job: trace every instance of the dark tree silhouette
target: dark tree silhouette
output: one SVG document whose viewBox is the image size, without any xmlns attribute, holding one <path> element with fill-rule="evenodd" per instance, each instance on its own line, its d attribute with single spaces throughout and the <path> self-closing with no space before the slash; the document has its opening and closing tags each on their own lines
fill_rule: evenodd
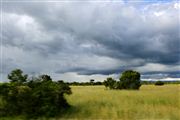
<svg viewBox="0 0 180 120">
<path fill-rule="evenodd" d="M 9 75 L 8 73 L 8 80 L 9 78 L 10 82 L 17 83 L 22 83 L 26 82 L 26 81 L 28 77 L 28 75 L 27 74 L 23 75 L 23 71 L 19 69 L 17 69 L 13 70 Z"/>
</svg>

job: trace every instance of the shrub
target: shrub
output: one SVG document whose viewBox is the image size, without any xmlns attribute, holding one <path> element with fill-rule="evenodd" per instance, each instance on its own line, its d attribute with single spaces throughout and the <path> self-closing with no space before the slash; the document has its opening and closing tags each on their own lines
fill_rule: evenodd
<svg viewBox="0 0 180 120">
<path fill-rule="evenodd" d="M 114 83 L 115 85 L 116 81 L 110 77 L 108 78 L 106 78 L 108 79 L 104 81 L 104 83 L 105 87 L 110 89 L 114 89 Z"/>
<path fill-rule="evenodd" d="M 118 81 L 116 83 L 115 81 L 114 88 L 115 89 L 123 89 L 122 84 L 123 86 L 122 82 Z"/>
<path fill-rule="evenodd" d="M 160 86 L 165 84 L 163 83 L 165 82 L 160 81 L 156 81 L 155 84 L 156 85 Z"/>
<path fill-rule="evenodd" d="M 0 85 L 0 97 L 2 97 L 4 104 L 0 111 L 0 116 L 5 115 L 20 115 L 22 114 L 28 117 L 48 116 L 46 117 L 48 117 L 57 115 L 62 112 L 67 108 L 69 107 L 69 105 L 64 97 L 64 94 L 71 94 L 71 88 L 66 84 L 63 81 L 55 82 L 47 75 L 43 75 L 39 77 L 31 79 L 29 82 L 25 81 L 16 83 L 16 81 L 12 81 L 9 83 L 5 83 Z M 16 75 L 17 76 L 20 74 Z"/>
</svg>

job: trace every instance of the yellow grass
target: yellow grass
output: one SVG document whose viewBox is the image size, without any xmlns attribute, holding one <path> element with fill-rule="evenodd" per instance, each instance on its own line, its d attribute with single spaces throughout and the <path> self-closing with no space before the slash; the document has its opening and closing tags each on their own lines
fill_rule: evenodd
<svg viewBox="0 0 180 120">
<path fill-rule="evenodd" d="M 73 94 L 65 97 L 67 98 L 69 103 L 73 106 L 66 114 L 62 115 L 62 119 L 103 119 L 126 120 L 179 120 L 180 118 L 180 85 L 167 85 L 161 86 L 147 85 L 143 85 L 139 91 L 125 90 L 106 90 L 104 86 L 73 86 L 71 87 L 73 92 Z"/>
</svg>

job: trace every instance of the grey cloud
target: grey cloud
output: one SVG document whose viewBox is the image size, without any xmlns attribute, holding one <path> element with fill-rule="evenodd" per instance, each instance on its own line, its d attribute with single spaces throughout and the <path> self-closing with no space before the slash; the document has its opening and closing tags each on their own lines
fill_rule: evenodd
<svg viewBox="0 0 180 120">
<path fill-rule="evenodd" d="M 121 68 L 111 69 L 104 69 L 98 70 L 83 68 L 76 68 L 68 69 L 68 71 L 64 71 L 60 70 L 55 72 L 56 73 L 62 73 L 71 72 L 75 72 L 79 74 L 80 75 L 93 75 L 97 74 L 106 75 L 117 74 L 121 74 L 119 73 L 123 71 L 127 69 L 124 67 L 119 67 Z"/>
<path fill-rule="evenodd" d="M 31 71 L 40 71 L 38 72 L 46 71 L 47 67 L 56 73 L 77 72 L 75 73 L 87 75 L 100 74 L 107 75 L 120 72 L 126 69 L 136 69 L 136 67 L 143 66 L 148 63 L 157 63 L 165 65 L 178 66 L 179 64 L 180 44 L 179 25 L 178 11 L 173 6 L 175 2 L 171 2 L 164 4 L 157 4 L 156 6 L 152 4 L 146 4 L 138 8 L 135 4 L 122 3 L 117 4 L 113 3 L 71 2 L 67 3 L 63 2 L 55 3 L 17 3 L 13 2 L 11 3 L 4 3 L 3 10 L 3 46 L 7 47 L 11 49 L 15 47 L 22 50 L 27 54 L 34 55 L 31 59 L 44 60 L 38 69 L 38 64 L 31 62 L 33 68 L 24 67 L 27 69 L 33 69 Z M 6 55 L 4 59 L 17 59 L 16 56 Z M 28 66 L 24 64 L 16 63 L 18 67 Z M 101 61 L 103 57 L 108 58 L 107 61 Z M 13 68 L 13 65 L 9 65 L 9 68 Z M 91 60 L 91 56 L 98 56 L 93 58 Z M 109 62 L 115 62 L 115 65 Z M 23 60 L 28 61 L 25 57 Z M 101 66 L 109 66 L 104 68 Z M 23 57 L 23 55 L 18 57 Z"/>
<path fill-rule="evenodd" d="M 164 72 L 161 71 L 157 72 L 148 72 L 143 74 L 142 77 L 143 79 L 147 79 L 152 78 L 150 79 L 155 79 L 168 78 L 166 77 L 173 78 L 180 78 L 180 71 L 172 72 Z"/>
</svg>

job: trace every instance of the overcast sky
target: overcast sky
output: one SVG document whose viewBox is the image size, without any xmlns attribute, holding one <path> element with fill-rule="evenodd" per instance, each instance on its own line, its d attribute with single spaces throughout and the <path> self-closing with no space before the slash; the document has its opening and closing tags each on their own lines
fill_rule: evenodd
<svg viewBox="0 0 180 120">
<path fill-rule="evenodd" d="M 122 71 L 129 69 L 138 70 L 142 75 L 142 79 L 167 79 L 180 79 L 180 4 L 176 1 L 171 1 L 161 2 L 156 0 L 152 2 L 147 2 L 147 0 L 143 2 L 122 1 L 110 2 L 101 1 L 97 2 L 93 1 L 88 1 L 84 2 L 76 1 L 67 2 L 63 1 L 59 2 L 45 2 L 32 0 L 32 2 L 25 1 L 23 2 L 10 0 L 6 1 L 2 3 L 1 14 L 2 39 L 1 50 L 1 66 L 1 81 L 7 81 L 6 77 L 9 72 L 16 68 L 20 68 L 26 73 L 32 75 L 49 74 L 54 80 L 58 80 L 62 79 L 66 81 L 88 81 L 93 78 L 97 81 L 101 81 L 110 76 L 117 79 Z"/>
</svg>

